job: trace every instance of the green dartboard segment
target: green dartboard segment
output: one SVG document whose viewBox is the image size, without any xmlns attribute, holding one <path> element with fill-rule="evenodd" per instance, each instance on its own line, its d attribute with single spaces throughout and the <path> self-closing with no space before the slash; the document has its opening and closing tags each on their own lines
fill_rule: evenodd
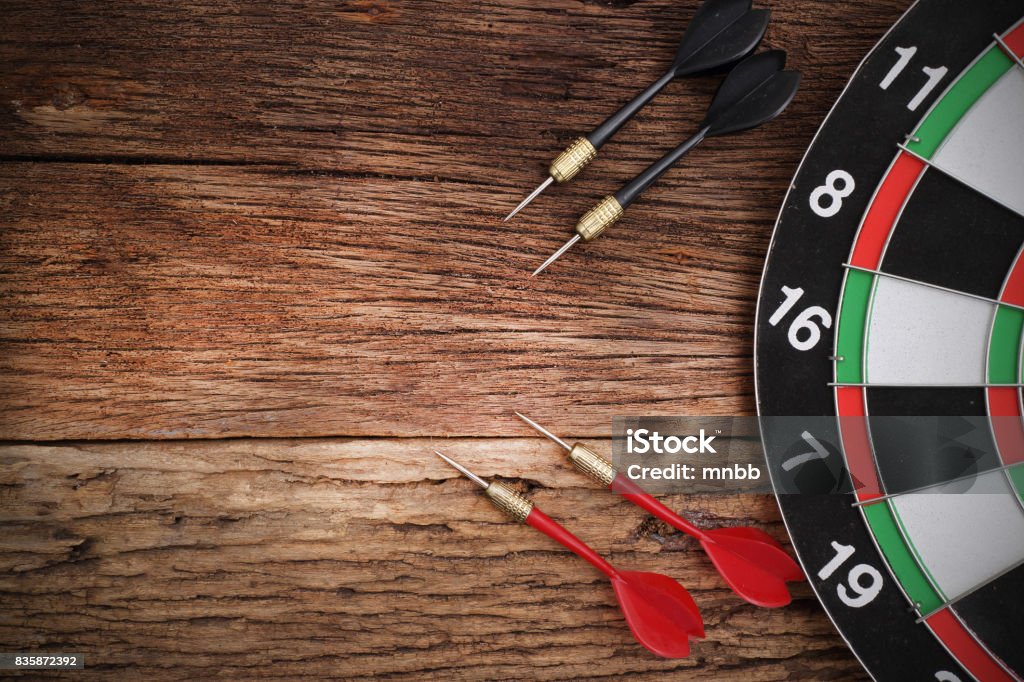
<svg viewBox="0 0 1024 682">
<path fill-rule="evenodd" d="M 995 314 L 989 348 L 988 367 L 988 381 L 994 384 L 1012 384 L 1024 381 L 1024 368 L 1021 363 L 1022 341 L 1024 341 L 1024 310 L 999 305 Z M 1009 478 L 1017 494 L 1024 502 L 1024 464 L 1017 464 L 1008 470 Z"/>
<path fill-rule="evenodd" d="M 928 613 L 940 607 L 943 601 L 926 576 L 912 550 L 904 540 L 904 536 L 897 524 L 888 502 L 881 502 L 863 507 L 864 516 L 890 567 L 912 603 L 916 604 L 920 613 Z"/>
<path fill-rule="evenodd" d="M 870 297 L 875 275 L 857 270 L 849 270 L 846 275 L 846 280 L 838 319 L 836 355 L 843 359 L 836 364 L 836 380 L 841 383 L 859 383 L 864 381 L 863 354 Z"/>
<path fill-rule="evenodd" d="M 1024 464 L 1018 464 L 1009 469 L 1009 474 L 1011 481 L 1023 503 L 1024 501 Z"/>
<path fill-rule="evenodd" d="M 1017 382 L 1020 373 L 1018 368 L 1022 334 L 1024 327 L 1024 311 L 1006 306 L 999 306 L 996 311 L 989 348 L 988 381 L 997 384 L 1013 384 Z"/>
</svg>

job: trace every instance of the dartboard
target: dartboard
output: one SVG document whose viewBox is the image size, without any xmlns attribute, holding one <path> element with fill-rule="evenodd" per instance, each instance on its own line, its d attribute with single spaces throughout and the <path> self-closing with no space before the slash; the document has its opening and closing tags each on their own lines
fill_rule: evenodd
<svg viewBox="0 0 1024 682">
<path fill-rule="evenodd" d="M 838 629 L 870 673 L 878 680 L 1020 680 L 1024 675 L 1024 421 L 1022 417 L 1024 292 L 1024 4 L 1021 0 L 922 0 L 909 9 L 862 62 L 815 137 L 798 170 L 780 214 L 765 267 L 758 308 L 755 355 L 758 405 L 767 460 L 783 516 L 812 586 Z M 938 435 L 919 428 L 933 419 Z"/>
</svg>

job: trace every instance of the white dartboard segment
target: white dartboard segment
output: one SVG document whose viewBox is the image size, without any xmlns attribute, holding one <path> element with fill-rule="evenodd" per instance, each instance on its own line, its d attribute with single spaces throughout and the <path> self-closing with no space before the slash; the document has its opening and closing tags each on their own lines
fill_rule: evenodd
<svg viewBox="0 0 1024 682">
<path fill-rule="evenodd" d="M 868 384 L 955 385 L 963 384 L 976 385 L 985 383 L 989 333 L 996 307 L 993 303 L 924 285 L 882 276 L 876 283 L 867 330 L 865 377 Z"/>
<path fill-rule="evenodd" d="M 932 162 L 939 168 L 1024 216 L 1024 97 L 1024 68 L 1011 68 L 983 94 L 966 115 L 961 120 L 932 157 Z"/>
<path fill-rule="evenodd" d="M 954 600 L 1024 561 L 1024 514 L 1002 471 L 992 471 L 978 476 L 969 493 L 942 492 L 957 485 L 947 484 L 916 493 L 899 496 L 893 500 L 893 507 L 907 541 L 946 600 Z"/>
</svg>

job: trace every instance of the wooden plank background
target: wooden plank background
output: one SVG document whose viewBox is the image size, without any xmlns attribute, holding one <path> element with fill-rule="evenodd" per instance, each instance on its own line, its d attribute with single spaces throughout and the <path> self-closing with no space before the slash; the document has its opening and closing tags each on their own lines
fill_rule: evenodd
<svg viewBox="0 0 1024 682">
<path fill-rule="evenodd" d="M 788 609 L 769 611 L 743 605 L 724 588 L 694 544 L 588 484 L 510 414 L 518 408 L 568 436 L 605 439 L 615 414 L 753 414 L 751 330 L 760 271 L 775 215 L 801 154 L 859 60 L 905 8 L 907 2 L 775 2 L 765 46 L 786 49 L 806 80 L 786 116 L 751 134 L 709 141 L 650 191 L 606 237 L 575 250 L 536 280 L 528 273 L 567 238 L 578 214 L 692 131 L 717 83 L 713 78 L 675 83 L 621 133 L 575 183 L 551 190 L 511 224 L 499 220 L 542 177 L 550 156 L 662 72 L 695 2 L 449 1 L 90 3 L 6 1 L 0 57 L 0 434 L 0 650 L 86 651 L 86 679 L 308 676 L 471 679 L 689 676 L 695 679 L 845 679 L 862 673 L 805 585 Z M 522 478 L 534 500 L 624 566 L 669 572 L 693 591 L 708 624 L 708 637 L 687 661 L 658 661 L 633 643 L 598 575 L 533 532 L 509 524 L 428 453 L 441 445 L 487 475 Z M 770 497 L 666 498 L 703 525 L 753 523 L 785 538 Z"/>
</svg>

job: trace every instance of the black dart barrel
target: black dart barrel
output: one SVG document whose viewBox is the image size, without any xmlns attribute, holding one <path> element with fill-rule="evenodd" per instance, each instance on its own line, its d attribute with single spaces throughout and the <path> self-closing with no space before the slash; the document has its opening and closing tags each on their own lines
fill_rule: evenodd
<svg viewBox="0 0 1024 682">
<path fill-rule="evenodd" d="M 504 220 L 512 218 L 553 182 L 567 182 L 595 158 L 597 152 L 614 134 L 671 81 L 680 77 L 709 73 L 725 68 L 749 55 L 759 44 L 766 30 L 770 17 L 769 10 L 751 10 L 751 0 L 705 0 L 694 15 L 683 36 L 671 66 L 664 74 L 589 133 L 576 139 L 550 165 L 548 178 L 513 210 Z"/>
<path fill-rule="evenodd" d="M 785 109 L 795 95 L 800 83 L 800 72 L 784 70 L 786 58 L 784 51 L 770 51 L 747 58 L 733 69 L 719 88 L 697 132 L 639 174 L 613 195 L 606 197 L 583 216 L 577 224 L 574 236 L 532 274 L 537 275 L 581 239 L 587 242 L 595 239 L 620 218 L 625 208 L 636 200 L 640 194 L 707 137 L 736 133 L 756 127 L 773 119 Z"/>
</svg>

